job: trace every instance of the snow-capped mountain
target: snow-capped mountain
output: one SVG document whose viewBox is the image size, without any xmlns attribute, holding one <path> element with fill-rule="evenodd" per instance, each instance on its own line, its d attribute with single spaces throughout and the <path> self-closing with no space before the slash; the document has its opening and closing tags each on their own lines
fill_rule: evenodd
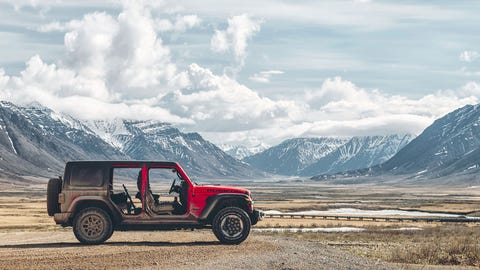
<svg viewBox="0 0 480 270">
<path fill-rule="evenodd" d="M 241 160 L 249 156 L 251 156 L 258 153 L 263 151 L 269 148 L 270 146 L 266 144 L 262 143 L 252 147 L 248 147 L 241 145 L 231 146 L 233 145 L 224 144 L 220 145 L 220 148 L 225 152 L 231 156 L 239 160 Z"/>
<path fill-rule="evenodd" d="M 354 137 L 327 155 L 319 159 L 314 163 L 300 171 L 300 175 L 309 176 L 321 174 L 328 174 L 347 171 L 369 167 L 382 163 L 386 161 L 393 156 L 413 139 L 415 135 L 407 134 L 402 135 L 396 134 L 395 135 L 381 136 L 372 136 Z"/>
<path fill-rule="evenodd" d="M 311 178 L 315 180 L 328 180 L 350 182 L 350 179 L 365 181 L 383 181 L 388 178 L 408 183 L 417 183 L 421 181 L 425 183 L 463 184 L 478 185 L 480 169 L 480 105 L 467 105 L 448 114 L 437 120 L 390 159 L 383 163 L 372 167 L 330 175 L 322 174 Z"/>
<path fill-rule="evenodd" d="M 244 161 L 257 168 L 262 168 L 268 172 L 286 175 L 295 175 L 310 176 L 320 174 L 340 172 L 372 166 L 384 162 L 390 158 L 409 142 L 413 139 L 414 135 L 388 135 L 386 136 L 368 136 L 348 138 L 297 138 L 287 140 L 278 145 L 252 156 L 245 158 Z"/>
<path fill-rule="evenodd" d="M 25 107 L 20 107 L 8 102 L 0 101 L 0 174 L 9 176 L 22 175 L 47 176 L 55 176 L 63 170 L 64 161 L 75 159 L 94 159 L 98 160 L 109 159 L 127 159 L 126 155 L 112 147 L 101 139 L 97 135 L 81 122 L 73 118 L 59 114 L 49 109 L 36 105 Z"/>
<path fill-rule="evenodd" d="M 127 160 L 131 159 L 146 160 L 171 160 L 180 162 L 189 174 L 196 177 L 223 178 L 243 178 L 251 176 L 263 176 L 264 174 L 244 163 L 233 158 L 211 143 L 205 140 L 197 133 L 183 133 L 169 124 L 156 121 L 131 121 L 123 120 L 83 122 L 66 115 L 58 113 L 39 105 L 35 105 L 24 107 L 17 106 L 11 103 L 1 101 L 0 106 L 0 178 L 6 178 L 31 176 L 52 177 L 62 173 L 65 162 L 69 160 Z"/>
<path fill-rule="evenodd" d="M 290 139 L 257 154 L 245 158 L 242 160 L 257 168 L 272 173 L 287 175 L 297 175 L 300 171 L 316 161 L 330 153 L 348 141 L 347 139 L 339 138 L 296 138 Z"/>
<path fill-rule="evenodd" d="M 205 140 L 197 133 L 184 133 L 171 125 L 172 124 L 156 121 L 134 121 L 117 119 L 112 121 L 89 121 L 87 124 L 97 135 L 120 151 L 133 159 L 144 160 L 172 160 L 180 162 L 185 169 L 191 174 L 196 176 L 221 178 L 222 177 L 245 177 L 262 176 L 263 174 L 246 164 L 235 159 L 221 150 L 215 145 Z"/>
<path fill-rule="evenodd" d="M 480 172 L 480 105 L 467 105 L 448 114 L 441 118 L 436 120 L 433 124 L 426 128 L 421 134 L 389 160 L 380 166 L 380 171 L 396 174 L 413 174 L 417 177 L 439 177 L 452 174 L 467 174 Z"/>
</svg>

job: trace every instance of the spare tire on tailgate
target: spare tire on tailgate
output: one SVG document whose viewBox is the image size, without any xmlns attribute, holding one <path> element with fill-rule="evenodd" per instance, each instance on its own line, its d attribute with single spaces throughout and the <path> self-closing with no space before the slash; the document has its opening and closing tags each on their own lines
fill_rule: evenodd
<svg viewBox="0 0 480 270">
<path fill-rule="evenodd" d="M 60 207 L 59 200 L 58 202 L 59 197 L 59 193 L 61 192 L 62 187 L 62 183 L 61 179 L 55 178 L 54 179 L 50 179 L 48 182 L 47 189 L 47 211 L 49 216 L 53 216 L 55 213 L 59 213 L 61 212 Z"/>
</svg>

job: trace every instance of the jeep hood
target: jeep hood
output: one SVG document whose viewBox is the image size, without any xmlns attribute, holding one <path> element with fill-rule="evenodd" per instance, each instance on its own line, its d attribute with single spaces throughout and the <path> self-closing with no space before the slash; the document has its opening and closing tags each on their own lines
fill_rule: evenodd
<svg viewBox="0 0 480 270">
<path fill-rule="evenodd" d="M 236 187 L 227 186 L 213 185 L 201 185 L 195 187 L 195 192 L 200 193 L 208 193 L 212 194 L 227 193 L 246 194 L 250 196 L 250 191 L 247 189 Z"/>
</svg>

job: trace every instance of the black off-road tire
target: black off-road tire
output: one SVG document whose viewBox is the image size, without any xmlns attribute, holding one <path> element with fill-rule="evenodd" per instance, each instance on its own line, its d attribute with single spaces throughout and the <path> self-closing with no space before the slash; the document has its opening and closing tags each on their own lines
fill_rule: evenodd
<svg viewBox="0 0 480 270">
<path fill-rule="evenodd" d="M 104 241 L 108 241 L 106 240 L 110 239 L 114 232 L 114 228 L 113 227 L 110 233 L 106 238 Z"/>
<path fill-rule="evenodd" d="M 53 216 L 54 214 L 59 213 L 61 212 L 60 207 L 60 205 L 58 201 L 59 197 L 59 193 L 61 192 L 62 186 L 62 182 L 59 178 L 49 179 L 47 186 L 47 211 L 49 216 Z"/>
<path fill-rule="evenodd" d="M 76 237 L 81 243 L 90 245 L 103 243 L 110 238 L 113 233 L 113 224 L 110 216 L 102 209 L 94 207 L 90 207 L 82 210 L 77 213 L 74 218 L 73 227 L 73 231 Z"/>
<path fill-rule="evenodd" d="M 247 213 L 243 209 L 236 207 L 226 207 L 218 212 L 214 218 L 212 224 L 212 228 L 213 232 L 219 241 L 224 244 L 230 244 L 230 245 L 242 243 L 248 236 L 250 232 L 251 226 L 251 221 Z"/>
</svg>

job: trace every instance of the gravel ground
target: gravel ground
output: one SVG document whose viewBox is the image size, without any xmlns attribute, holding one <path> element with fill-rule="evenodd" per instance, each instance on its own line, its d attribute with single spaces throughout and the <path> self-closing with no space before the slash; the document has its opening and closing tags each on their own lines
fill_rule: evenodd
<svg viewBox="0 0 480 270">
<path fill-rule="evenodd" d="M 269 236 L 253 233 L 242 245 L 232 246 L 220 245 L 210 231 L 132 232 L 115 232 L 112 238 L 103 245 L 91 246 L 80 245 L 74 237 L 72 232 L 70 230 L 57 232 L 22 232 L 0 233 L 0 268 L 5 269 L 183 269 L 316 269 L 395 269 L 395 265 L 376 262 L 368 260 L 320 243 L 291 239 L 280 236 Z"/>
</svg>

